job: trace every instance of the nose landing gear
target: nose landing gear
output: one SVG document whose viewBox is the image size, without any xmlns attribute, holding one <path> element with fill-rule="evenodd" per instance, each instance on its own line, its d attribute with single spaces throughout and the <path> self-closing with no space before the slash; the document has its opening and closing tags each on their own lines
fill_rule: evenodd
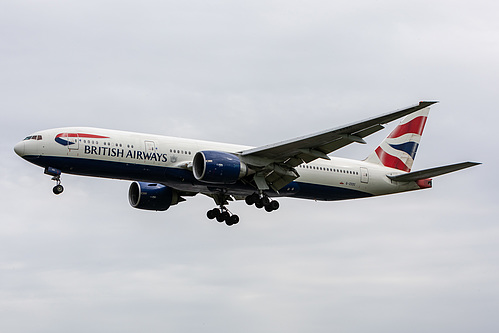
<svg viewBox="0 0 499 333">
<path fill-rule="evenodd" d="M 56 178 L 57 177 L 53 177 L 52 180 L 54 180 L 58 183 L 53 187 L 53 193 L 57 195 L 61 194 L 64 190 L 64 188 L 60 183 L 60 177 Z"/>
<path fill-rule="evenodd" d="M 46 174 L 53 176 L 51 180 L 56 181 L 56 186 L 53 187 L 53 193 L 57 195 L 61 194 L 64 190 L 64 188 L 61 184 L 61 180 L 60 179 L 61 175 L 61 171 L 57 169 L 51 167 L 47 167 L 44 172 Z"/>
</svg>

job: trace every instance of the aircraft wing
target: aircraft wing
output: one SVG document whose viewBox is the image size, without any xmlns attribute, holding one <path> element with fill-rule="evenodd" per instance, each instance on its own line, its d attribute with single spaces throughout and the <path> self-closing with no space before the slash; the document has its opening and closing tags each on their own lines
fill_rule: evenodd
<svg viewBox="0 0 499 333">
<path fill-rule="evenodd" d="M 383 124 L 388 123 L 436 103 L 437 102 L 423 101 L 417 105 L 346 125 L 305 136 L 260 147 L 254 148 L 239 152 L 239 156 L 247 163 L 261 168 L 260 172 L 255 173 L 254 181 L 259 189 L 268 189 L 268 185 L 277 191 L 284 186 L 300 176 L 293 168 L 303 163 L 310 162 L 318 158 L 329 159 L 327 155 L 337 150 L 354 142 L 361 143 L 367 143 L 362 139 L 384 128 Z"/>
<path fill-rule="evenodd" d="M 418 171 L 401 174 L 392 176 L 393 175 L 388 175 L 387 177 L 395 181 L 404 182 L 415 181 L 429 178 L 434 177 L 453 172 L 470 167 L 481 164 L 477 162 L 464 162 L 460 163 L 444 166 L 427 169 Z"/>
</svg>

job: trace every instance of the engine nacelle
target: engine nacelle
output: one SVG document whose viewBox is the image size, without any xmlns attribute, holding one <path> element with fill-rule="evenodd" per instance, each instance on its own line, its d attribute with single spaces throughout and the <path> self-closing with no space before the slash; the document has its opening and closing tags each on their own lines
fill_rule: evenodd
<svg viewBox="0 0 499 333">
<path fill-rule="evenodd" d="M 133 182 L 130 186 L 128 194 L 129 202 L 132 207 L 139 209 L 162 211 L 167 210 L 172 205 L 179 203 L 179 195 L 175 190 L 167 186 L 155 183 Z"/>
<path fill-rule="evenodd" d="M 200 151 L 195 154 L 193 161 L 193 172 L 196 179 L 203 182 L 215 184 L 234 184 L 240 179 L 248 174 L 250 170 L 248 168 L 245 163 L 241 162 L 237 156 L 229 153 L 217 151 Z"/>
</svg>

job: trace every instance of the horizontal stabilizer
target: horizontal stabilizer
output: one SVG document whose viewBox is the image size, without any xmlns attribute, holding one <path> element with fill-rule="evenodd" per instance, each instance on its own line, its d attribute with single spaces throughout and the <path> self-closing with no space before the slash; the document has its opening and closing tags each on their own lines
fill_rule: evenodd
<svg viewBox="0 0 499 333">
<path fill-rule="evenodd" d="M 387 177 L 395 181 L 404 182 L 416 181 L 419 180 L 434 177 L 453 172 L 470 167 L 481 164 L 477 162 L 464 162 L 460 163 L 444 166 L 432 168 L 424 170 L 412 172 L 407 173 L 393 176 L 389 175 Z"/>
</svg>

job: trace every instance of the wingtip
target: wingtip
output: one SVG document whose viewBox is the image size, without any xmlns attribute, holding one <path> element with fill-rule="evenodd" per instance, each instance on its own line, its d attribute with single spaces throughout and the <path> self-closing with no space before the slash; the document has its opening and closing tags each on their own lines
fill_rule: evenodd
<svg viewBox="0 0 499 333">
<path fill-rule="evenodd" d="M 440 102 L 438 101 L 421 101 L 420 100 L 419 105 L 425 105 L 427 106 L 432 105 Z"/>
</svg>

